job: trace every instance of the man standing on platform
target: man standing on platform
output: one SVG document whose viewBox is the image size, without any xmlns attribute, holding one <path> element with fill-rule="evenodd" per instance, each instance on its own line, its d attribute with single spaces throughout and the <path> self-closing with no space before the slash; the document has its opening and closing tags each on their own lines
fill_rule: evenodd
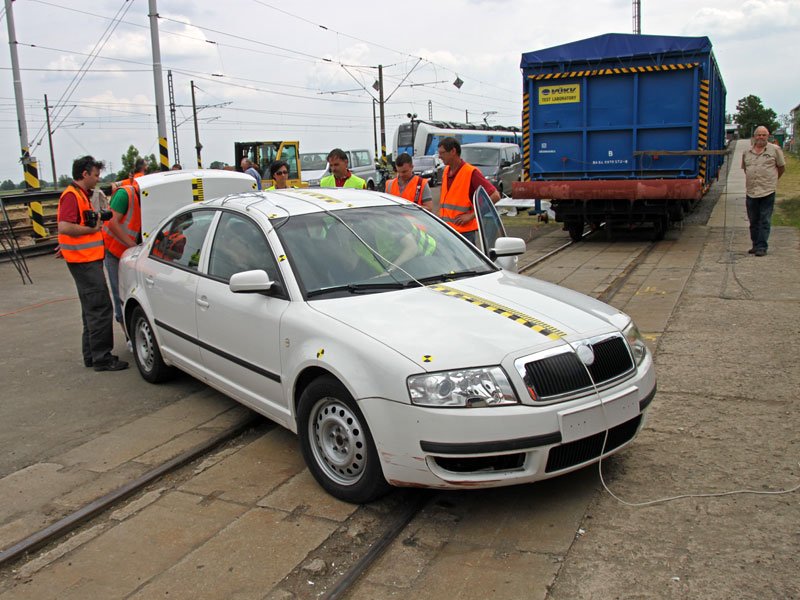
<svg viewBox="0 0 800 600">
<path fill-rule="evenodd" d="M 414 174 L 413 169 L 413 158 L 407 153 L 401 153 L 397 158 L 395 163 L 396 167 L 397 177 L 387 182 L 386 191 L 393 195 L 402 197 L 423 207 L 430 211 L 432 210 L 432 195 L 426 179 Z"/>
<path fill-rule="evenodd" d="M 461 146 L 459 141 L 452 137 L 445 137 L 439 142 L 438 149 L 439 156 L 446 166 L 443 174 L 439 205 L 439 216 L 453 228 L 464 236 L 473 244 L 477 244 L 477 233 L 478 227 L 472 203 L 473 196 L 478 187 L 482 186 L 494 204 L 500 199 L 500 195 L 496 188 L 483 176 L 479 169 L 465 162 L 461 157 Z"/>
<path fill-rule="evenodd" d="M 752 246 L 748 253 L 761 257 L 767 254 L 771 222 L 778 180 L 785 172 L 785 161 L 782 150 L 778 146 L 768 143 L 769 132 L 766 127 L 760 126 L 755 129 L 752 146 L 742 155 L 742 168 L 745 172 L 746 186 L 746 206 L 750 227 Z"/>
<path fill-rule="evenodd" d="M 93 367 L 95 371 L 118 371 L 128 368 L 128 363 L 111 354 L 113 347 L 113 309 L 103 269 L 105 250 L 102 229 L 103 223 L 93 209 L 89 197 L 100 178 L 100 170 L 105 166 L 90 155 L 75 159 L 72 169 L 73 181 L 60 196 L 57 216 L 60 251 L 75 282 L 81 307 L 83 325 L 82 344 L 83 361 L 86 367 Z"/>
</svg>

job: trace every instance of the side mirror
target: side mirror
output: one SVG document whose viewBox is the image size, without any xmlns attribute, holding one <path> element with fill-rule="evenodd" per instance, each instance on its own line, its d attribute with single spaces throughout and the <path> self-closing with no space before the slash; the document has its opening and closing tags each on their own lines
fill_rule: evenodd
<svg viewBox="0 0 800 600">
<path fill-rule="evenodd" d="M 524 239 L 513 237 L 498 237 L 495 242 L 494 247 L 490 249 L 489 256 L 493 261 L 500 257 L 517 256 L 525 253 L 526 249 L 526 245 Z"/>
<path fill-rule="evenodd" d="M 503 160 L 502 160 L 500 164 L 501 168 L 507 168 L 511 166 L 511 162 L 509 160 L 505 159 Z"/>
<path fill-rule="evenodd" d="M 235 293 L 269 293 L 276 285 L 264 270 L 251 270 L 233 274 L 229 281 L 229 289 Z"/>
</svg>

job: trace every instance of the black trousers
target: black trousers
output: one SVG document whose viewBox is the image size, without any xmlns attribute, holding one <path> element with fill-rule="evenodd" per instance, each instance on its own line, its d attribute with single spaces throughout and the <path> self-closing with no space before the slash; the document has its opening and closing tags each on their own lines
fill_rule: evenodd
<svg viewBox="0 0 800 600">
<path fill-rule="evenodd" d="M 113 348 L 113 307 L 107 286 L 103 266 L 103 259 L 85 263 L 67 263 L 68 267 L 76 285 L 81 306 L 83 327 L 82 340 L 82 351 L 84 363 L 96 365 L 107 363 L 112 360 L 111 352 Z"/>
</svg>

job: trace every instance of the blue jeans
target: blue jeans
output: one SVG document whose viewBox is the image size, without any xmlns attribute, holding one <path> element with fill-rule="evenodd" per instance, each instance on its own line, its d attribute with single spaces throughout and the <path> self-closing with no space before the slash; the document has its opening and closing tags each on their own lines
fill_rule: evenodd
<svg viewBox="0 0 800 600">
<path fill-rule="evenodd" d="M 750 235 L 753 248 L 767 250 L 771 224 L 771 219 L 774 206 L 775 194 L 774 192 L 766 196 L 757 198 L 746 197 L 746 205 L 747 213 L 750 224 Z"/>
<path fill-rule="evenodd" d="M 119 284 L 118 280 L 119 268 L 119 259 L 106 250 L 104 262 L 108 276 L 114 310 L 114 318 L 118 323 L 122 323 L 122 310 L 121 299 L 119 293 Z"/>
</svg>

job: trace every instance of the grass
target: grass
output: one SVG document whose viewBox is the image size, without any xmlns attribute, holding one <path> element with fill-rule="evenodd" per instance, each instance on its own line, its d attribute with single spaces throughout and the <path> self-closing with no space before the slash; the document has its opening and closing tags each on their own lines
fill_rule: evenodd
<svg viewBox="0 0 800 600">
<path fill-rule="evenodd" d="M 787 152 L 785 156 L 786 160 L 786 171 L 779 181 L 776 206 L 772 222 L 775 226 L 790 226 L 800 229 L 800 158 Z"/>
</svg>

